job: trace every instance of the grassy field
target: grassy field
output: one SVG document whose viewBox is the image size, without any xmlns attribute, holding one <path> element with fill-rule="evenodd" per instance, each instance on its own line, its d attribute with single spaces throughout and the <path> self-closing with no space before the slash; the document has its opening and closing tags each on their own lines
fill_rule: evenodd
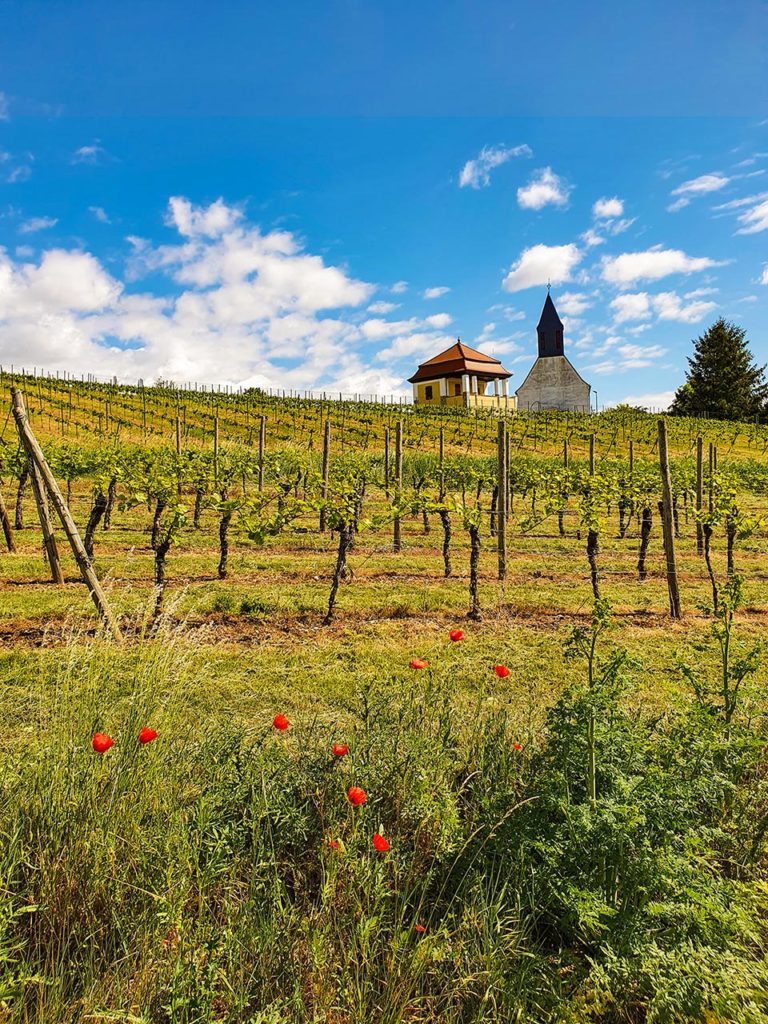
<svg viewBox="0 0 768 1024">
<path fill-rule="evenodd" d="M 121 645 L 101 635 L 91 602 L 63 545 L 65 585 L 50 584 L 29 494 L 15 554 L 0 554 L 0 682 L 4 710 L 0 866 L 0 1020 L 277 1024 L 399 1022 L 754 1022 L 768 1020 L 766 953 L 767 718 L 761 650 L 768 603 L 765 529 L 759 524 L 735 545 L 742 592 L 732 620 L 727 586 L 719 617 L 712 616 L 710 580 L 695 547 L 695 523 L 681 511 L 678 550 L 684 618 L 670 621 L 659 525 L 652 532 L 646 581 L 637 580 L 638 521 L 619 539 L 613 520 L 601 535 L 601 583 L 612 610 L 594 604 L 579 512 L 571 502 L 562 537 L 552 515 L 531 527 L 521 502 L 510 525 L 507 580 L 497 580 L 495 542 L 484 528 L 480 570 L 481 621 L 467 621 L 469 549 L 466 531 L 455 529 L 452 577 L 443 577 L 439 523 L 405 516 L 402 552 L 392 552 L 391 527 L 359 533 L 331 626 L 322 625 L 337 544 L 310 513 L 259 546 L 233 525 L 228 579 L 217 579 L 219 516 L 210 509 L 181 531 L 168 556 L 165 611 L 152 629 L 154 564 L 147 504 L 115 509 L 110 530 L 97 530 L 94 561 L 127 635 Z M 92 501 L 88 482 L 76 481 L 71 508 L 83 530 Z M 760 428 L 746 428 L 731 457 L 759 457 Z M 721 584 L 726 581 L 724 543 L 718 533 L 713 558 Z M 90 745 L 96 731 L 115 740 L 104 754 Z M 742 502 L 760 514 L 763 497 L 751 492 Z M 368 794 L 360 807 L 347 798 L 351 785 Z M 143 726 L 158 732 L 153 743 L 136 741 Z M 710 424 L 721 444 L 732 426 Z M 288 716 L 287 730 L 273 727 L 274 715 Z"/>
</svg>

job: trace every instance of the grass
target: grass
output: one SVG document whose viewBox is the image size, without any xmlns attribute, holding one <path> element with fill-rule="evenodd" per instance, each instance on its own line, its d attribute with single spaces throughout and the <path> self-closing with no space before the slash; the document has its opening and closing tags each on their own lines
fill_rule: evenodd
<svg viewBox="0 0 768 1024">
<path fill-rule="evenodd" d="M 104 639 L 70 555 L 62 550 L 67 584 L 50 584 L 29 501 L 16 555 L 0 554 L 0 765 L 0 1023 L 117 1021 L 127 1024 L 365 1024 L 369 1022 L 665 1024 L 684 1021 L 750 1023 L 768 1020 L 766 956 L 767 723 L 763 665 L 746 679 L 734 722 L 725 723 L 717 705 L 718 661 L 705 567 L 695 552 L 694 523 L 681 517 L 679 568 L 685 618 L 670 622 L 659 526 L 653 529 L 647 582 L 637 581 L 637 528 L 620 541 L 610 527 L 601 537 L 602 587 L 614 607 L 607 633 L 595 617 L 583 539 L 573 512 L 564 539 L 551 519 L 527 533 L 511 523 L 506 583 L 497 581 L 494 539 L 484 536 L 480 583 L 481 623 L 466 623 L 469 546 L 456 526 L 453 578 L 443 579 L 437 523 L 426 536 L 416 518 L 404 520 L 404 551 L 393 554 L 388 532 L 361 534 L 350 557 L 352 577 L 341 589 L 335 623 L 323 628 L 335 539 L 316 533 L 314 516 L 258 547 L 233 528 L 229 580 L 217 580 L 216 520 L 206 511 L 201 530 L 185 529 L 169 553 L 167 606 L 156 636 L 146 629 L 154 573 L 146 507 L 114 512 L 112 530 L 96 532 L 96 565 L 127 632 L 123 645 Z M 762 526 L 736 547 L 736 566 L 746 581 L 733 644 L 737 660 L 763 640 L 766 612 L 765 530 Z M 573 644 L 600 631 L 593 685 Z M 73 505 L 81 529 L 88 515 L 88 493 L 78 482 Z M 89 745 L 94 731 L 108 732 L 116 745 L 100 756 Z M 344 795 L 352 783 L 366 788 L 367 804 L 354 810 Z M 591 750 L 597 764 L 597 797 L 591 800 L 586 779 Z M 705 681 L 697 695 L 679 667 L 683 662 Z M 350 756 L 334 760 L 329 748 L 336 739 L 349 743 Z M 135 742 L 143 724 L 160 734 L 148 747 Z M 278 711 L 292 721 L 286 734 L 270 726 Z M 377 830 L 391 843 L 386 854 L 372 849 Z M 714 559 L 721 578 L 726 568 L 718 534 Z M 414 655 L 430 662 L 426 672 L 408 669 Z M 455 625 L 466 633 L 460 644 L 447 639 Z M 502 680 L 492 670 L 501 662 L 512 671 Z"/>
</svg>

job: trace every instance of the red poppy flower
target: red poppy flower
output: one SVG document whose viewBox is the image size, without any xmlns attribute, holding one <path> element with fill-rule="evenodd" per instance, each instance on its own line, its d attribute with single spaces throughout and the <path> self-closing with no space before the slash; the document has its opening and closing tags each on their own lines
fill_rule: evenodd
<svg viewBox="0 0 768 1024">
<path fill-rule="evenodd" d="M 331 850 L 337 851 L 341 849 L 341 845 L 339 841 L 334 839 L 330 839 L 327 844 Z"/>
<path fill-rule="evenodd" d="M 332 746 L 332 754 L 336 757 L 344 757 L 349 753 L 349 749 L 348 745 L 340 743 L 334 743 Z"/>
<path fill-rule="evenodd" d="M 415 926 L 415 931 L 420 934 L 422 934 L 426 931 L 426 927 L 422 924 L 418 922 Z"/>
<path fill-rule="evenodd" d="M 514 750 L 518 752 L 522 750 L 522 746 L 519 742 L 515 741 L 512 745 Z"/>
<path fill-rule="evenodd" d="M 158 735 L 157 731 L 147 727 L 143 727 L 138 736 L 138 740 L 140 744 L 146 744 L 150 743 L 156 739 Z"/>
<path fill-rule="evenodd" d="M 464 639 L 464 634 L 462 630 L 458 629 L 452 629 L 449 634 L 450 640 L 454 642 L 458 642 Z"/>
<path fill-rule="evenodd" d="M 510 674 L 510 669 L 504 665 L 496 665 L 494 670 L 497 677 L 502 678 L 507 678 Z"/>
<path fill-rule="evenodd" d="M 353 786 L 349 788 L 347 795 L 349 801 L 355 806 L 360 806 L 366 802 L 367 798 L 366 792 L 361 787 Z"/>
<path fill-rule="evenodd" d="M 376 852 L 386 852 L 390 849 L 390 845 L 387 841 L 381 834 L 377 832 L 372 836 L 372 843 Z"/>
<path fill-rule="evenodd" d="M 274 728 L 280 731 L 286 731 L 289 727 L 290 724 L 288 718 L 282 714 L 276 714 L 272 723 Z"/>
<path fill-rule="evenodd" d="M 109 750 L 114 744 L 113 739 L 105 733 L 95 732 L 92 738 L 92 746 L 94 751 L 101 754 Z"/>
<path fill-rule="evenodd" d="M 410 662 L 410 668 L 418 670 L 427 668 L 429 664 L 427 660 L 422 659 L 418 658 L 413 658 Z"/>
</svg>

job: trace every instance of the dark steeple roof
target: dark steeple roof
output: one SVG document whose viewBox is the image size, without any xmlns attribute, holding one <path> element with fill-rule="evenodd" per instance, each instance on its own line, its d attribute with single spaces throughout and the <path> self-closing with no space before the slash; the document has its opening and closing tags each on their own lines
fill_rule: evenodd
<svg viewBox="0 0 768 1024">
<path fill-rule="evenodd" d="M 564 355 L 563 333 L 564 329 L 548 290 L 548 292 L 537 327 L 538 347 L 538 357 L 560 356 Z"/>
</svg>

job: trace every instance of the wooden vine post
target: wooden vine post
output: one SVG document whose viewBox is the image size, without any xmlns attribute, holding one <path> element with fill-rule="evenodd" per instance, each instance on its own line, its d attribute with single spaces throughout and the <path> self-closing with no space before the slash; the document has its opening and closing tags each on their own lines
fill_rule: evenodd
<svg viewBox="0 0 768 1024">
<path fill-rule="evenodd" d="M 403 448 L 402 444 L 403 438 L 403 427 L 402 420 L 398 420 L 395 429 L 395 454 L 394 479 L 395 501 L 399 503 L 402 492 L 403 466 Z M 396 553 L 401 551 L 401 518 L 399 512 L 394 516 L 393 529 L 393 549 Z"/>
<path fill-rule="evenodd" d="M 219 417 L 214 415 L 213 438 L 213 462 L 214 484 L 216 488 L 218 487 L 219 469 Z"/>
<path fill-rule="evenodd" d="M 681 619 L 681 607 L 678 581 L 674 535 L 672 492 L 669 462 L 666 423 L 665 419 L 660 418 L 658 422 L 658 432 L 659 456 L 662 490 L 661 510 L 669 596 L 670 614 L 673 619 Z"/>
<path fill-rule="evenodd" d="M 178 414 L 175 419 L 175 439 L 177 474 L 177 492 L 180 496 L 182 492 L 181 454 L 181 420 Z"/>
<path fill-rule="evenodd" d="M 696 462 L 696 510 L 697 514 L 696 531 L 696 543 L 697 555 L 702 556 L 704 552 L 704 543 L 703 526 L 700 517 L 703 506 L 703 438 L 700 434 L 697 439 Z"/>
<path fill-rule="evenodd" d="M 63 527 L 84 581 L 88 587 L 93 601 L 102 619 L 109 627 L 116 640 L 122 639 L 120 629 L 98 579 L 89 560 L 73 519 L 53 474 L 30 427 L 21 392 L 17 388 L 12 388 L 13 412 L 21 442 L 30 462 L 35 468 L 44 486 Z"/>
<path fill-rule="evenodd" d="M 386 427 L 384 431 L 384 477 L 385 495 L 388 500 L 390 496 L 390 428 Z"/>
<path fill-rule="evenodd" d="M 498 425 L 497 457 L 498 463 L 497 510 L 498 578 L 501 582 L 506 579 L 507 565 L 507 548 L 506 544 L 507 534 L 507 501 L 508 495 L 507 478 L 508 474 L 507 455 L 507 427 L 506 420 L 500 419 Z"/>
<path fill-rule="evenodd" d="M 12 553 L 16 550 L 11 523 L 2 493 L 0 491 L 0 524 L 2 527 L 6 545 L 8 551 Z"/>
<path fill-rule="evenodd" d="M 25 444 L 28 461 L 29 475 L 42 532 L 44 548 L 53 583 L 63 583 L 64 579 L 60 564 L 57 546 L 50 515 L 45 487 L 39 469 Z"/>
<path fill-rule="evenodd" d="M 445 452 L 445 446 L 444 427 L 441 425 L 439 429 L 439 498 L 441 502 L 445 496 L 445 472 L 444 468 Z"/>
<path fill-rule="evenodd" d="M 258 491 L 262 493 L 264 485 L 264 458 L 266 438 L 266 416 L 262 414 L 260 418 L 259 433 L 258 462 Z"/>
<path fill-rule="evenodd" d="M 326 418 L 324 425 L 323 447 L 322 460 L 322 488 L 321 492 L 323 501 L 320 511 L 319 528 L 320 532 L 324 532 L 326 528 L 326 512 L 325 503 L 328 493 L 330 458 L 331 428 L 331 424 L 330 419 Z"/>
<path fill-rule="evenodd" d="M 589 472 L 592 477 L 595 473 L 595 434 L 591 433 L 589 440 Z"/>
</svg>

